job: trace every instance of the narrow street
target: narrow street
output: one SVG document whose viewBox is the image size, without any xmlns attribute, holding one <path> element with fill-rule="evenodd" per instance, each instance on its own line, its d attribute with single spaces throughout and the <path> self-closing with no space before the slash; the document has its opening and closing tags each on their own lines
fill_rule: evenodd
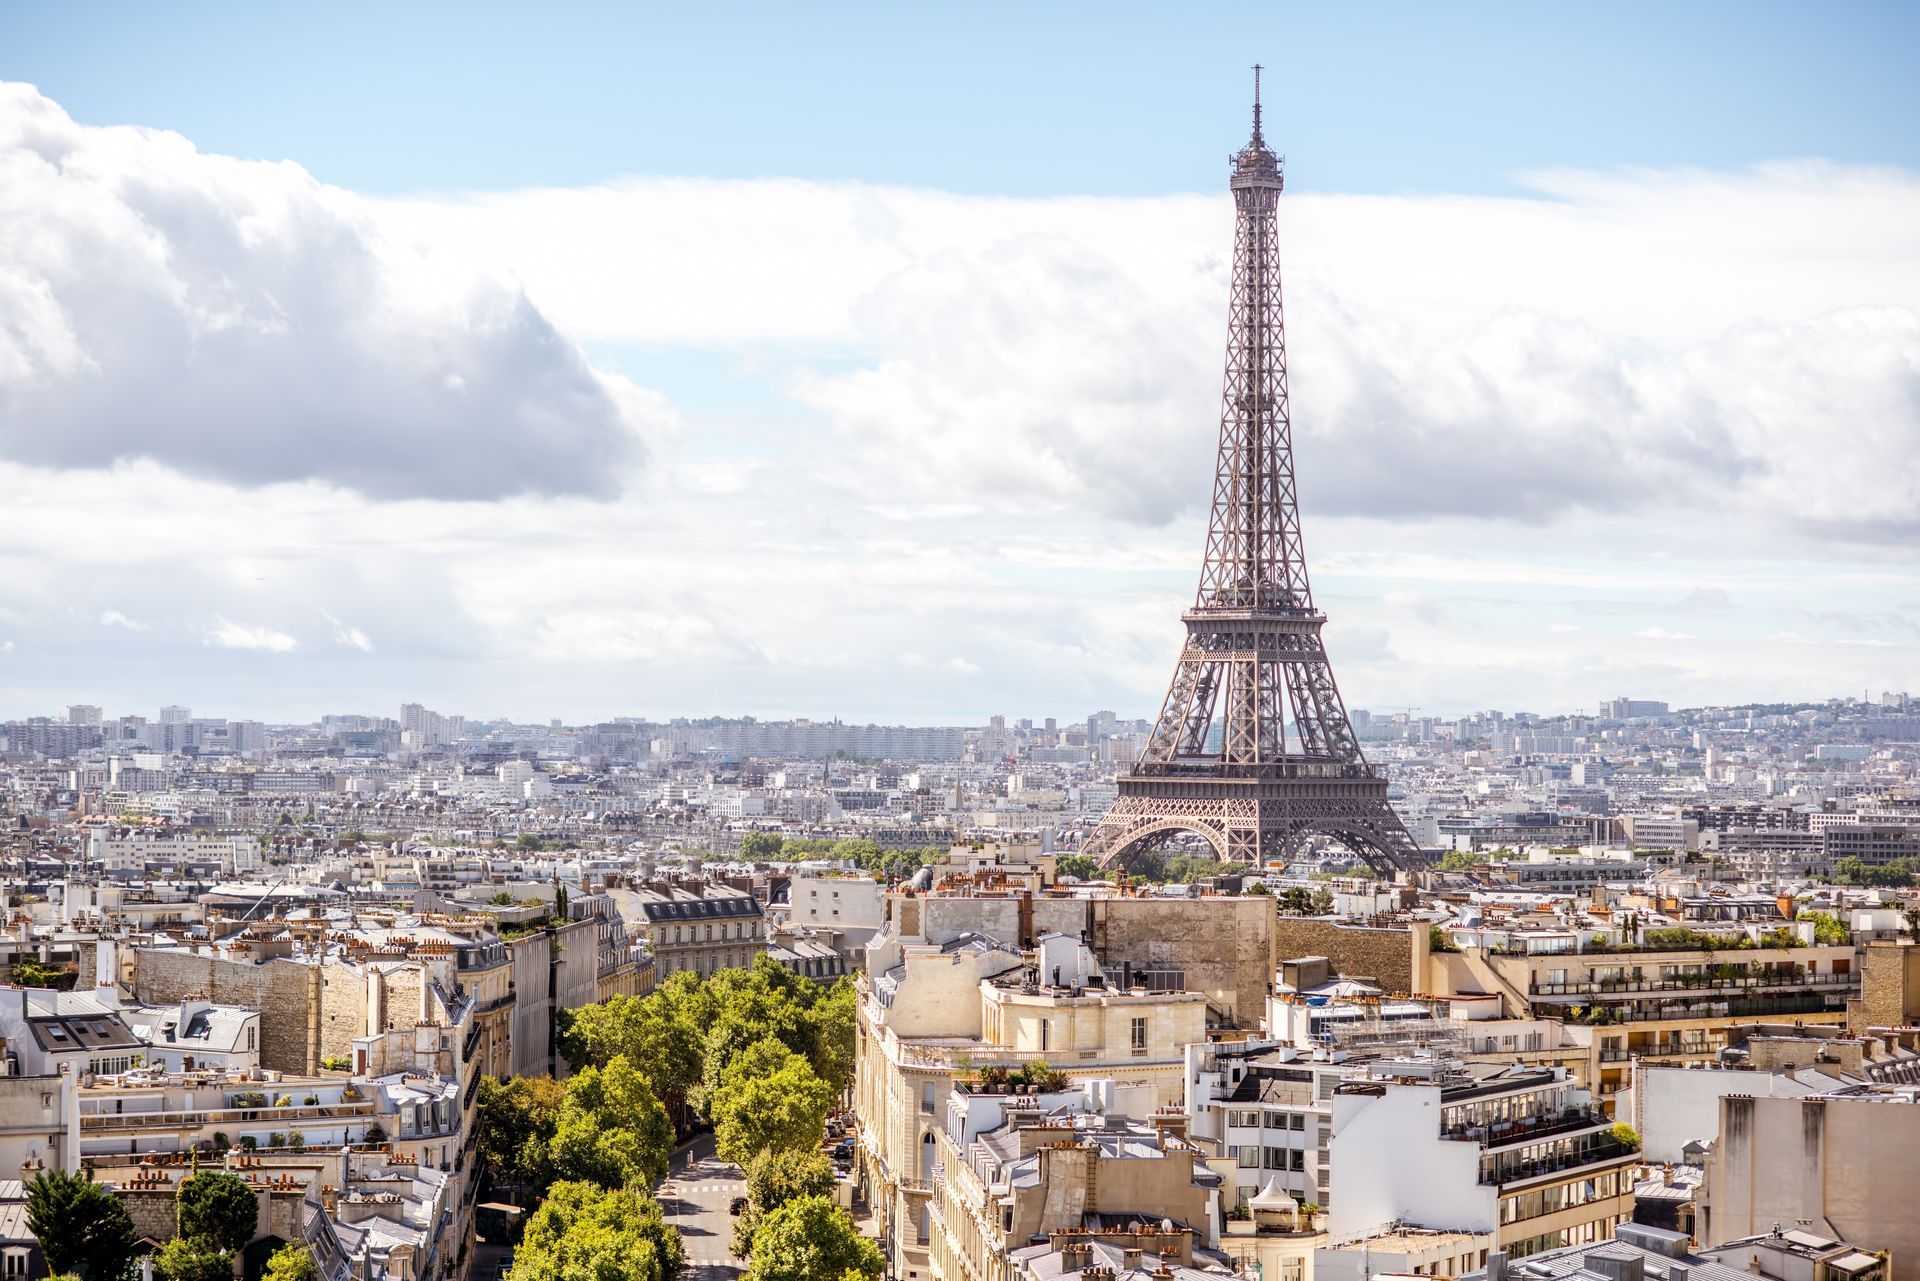
<svg viewBox="0 0 1920 1281">
<path fill-rule="evenodd" d="M 728 1208 L 733 1198 L 745 1195 L 745 1184 L 740 1168 L 715 1156 L 713 1135 L 702 1135 L 675 1154 L 666 1180 L 659 1187 L 657 1198 L 669 1224 L 680 1232 L 684 1249 L 687 1281 L 732 1281 L 744 1268 L 744 1262 L 730 1255 L 733 1221 Z"/>
</svg>

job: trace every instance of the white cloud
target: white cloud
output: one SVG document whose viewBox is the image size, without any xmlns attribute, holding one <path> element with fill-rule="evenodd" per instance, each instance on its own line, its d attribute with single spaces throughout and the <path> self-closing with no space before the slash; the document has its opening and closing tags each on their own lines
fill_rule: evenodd
<svg viewBox="0 0 1920 1281">
<path fill-rule="evenodd" d="M 99 623 L 104 626 L 113 626 L 135 631 L 148 631 L 148 625 L 135 620 L 117 610 L 108 609 L 102 612 L 99 617 Z"/>
<path fill-rule="evenodd" d="M 1896 541 L 1920 536 L 1920 414 L 1913 388 L 1920 357 L 1920 180 L 1901 172 L 1801 163 L 1727 174 L 1674 171 L 1540 175 L 1535 199 L 1288 195 L 1283 207 L 1296 433 L 1305 502 L 1317 512 L 1441 514 L 1543 523 L 1580 509 L 1713 509 L 1826 538 Z M 1204 502 L 1216 417 L 1231 209 L 1226 198 L 992 200 L 830 183 L 649 181 L 386 206 L 395 234 L 431 236 L 517 268 L 540 304 L 573 331 L 597 339 L 834 351 L 835 361 L 787 360 L 792 392 L 839 428 L 847 476 L 884 477 L 889 496 L 1010 511 L 1088 511 L 1153 524 Z"/>
<path fill-rule="evenodd" d="M 517 493 L 615 495 L 642 455 L 642 436 L 670 420 L 663 400 L 597 371 L 520 291 L 482 266 L 396 244 L 379 230 L 363 200 L 317 182 L 296 165 L 249 162 L 200 153 L 178 134 L 80 125 L 26 85 L 0 87 L 0 322 L 0 455 L 45 467 L 78 468 L 140 458 L 245 486 L 311 477 L 377 496 L 484 498 Z"/>
<path fill-rule="evenodd" d="M 414 698 L 477 714 L 790 714 L 914 720 L 1153 711 L 1171 673 L 1197 563 L 1216 428 L 1231 211 L 1225 192 L 1160 199 L 989 200 L 838 184 L 636 181 L 579 191 L 408 201 L 363 201 L 296 170 L 206 157 L 171 135 L 84 128 L 15 95 L 0 107 L 0 212 L 44 239 L 0 248 L 0 627 L 22 644 L 2 693 L 152 705 L 152 672 L 168 672 L 167 697 L 233 714 L 306 715 Z M 1308 553 L 1342 688 L 1352 706 L 1560 709 L 1623 691 L 1682 702 L 1920 686 L 1920 574 L 1913 569 L 1915 312 L 1920 309 L 1920 184 L 1908 175 L 1802 166 L 1734 174 L 1551 175 L 1535 200 L 1289 195 L 1283 205 L 1293 384 Z M 243 413 L 184 426 L 165 386 L 160 418 L 97 416 L 75 385 L 129 405 L 123 353 L 191 350 L 194 397 L 230 377 Z M 677 431 L 663 402 L 583 363 L 576 342 L 607 366 L 671 367 L 708 405 Z M 367 420 L 316 432 L 309 405 L 336 401 L 335 384 L 400 391 Z M 564 388 L 585 407 L 553 431 L 501 402 L 501 389 Z M 106 254 L 114 274 L 49 264 L 44 244 Z M 1820 663 L 1783 663 L 1777 627 L 1820 638 Z M 57 390 L 72 433 L 35 432 L 28 411 Z M 248 620 L 314 619 L 330 629 L 307 639 Z M 86 521 L 74 521 L 74 465 L 86 465 Z M 632 441 L 664 431 L 643 470 L 631 466 Z M 235 663 L 230 647 L 280 654 L 273 663 Z M 133 638 L 107 615 L 155 622 Z"/>
<path fill-rule="evenodd" d="M 1667 641 L 1690 641 L 1698 639 L 1697 634 L 1661 627 L 1650 627 L 1634 631 L 1634 637 L 1645 639 Z"/>
<path fill-rule="evenodd" d="M 333 640 L 336 644 L 366 653 L 373 653 L 375 647 L 366 633 L 358 627 L 345 624 L 327 611 L 322 611 L 322 615 L 332 627 Z"/>
<path fill-rule="evenodd" d="M 238 623 L 221 616 L 216 618 L 214 625 L 203 633 L 203 643 L 227 649 L 252 650 L 282 653 L 296 649 L 298 642 L 292 635 L 263 626 L 254 626 Z"/>
</svg>

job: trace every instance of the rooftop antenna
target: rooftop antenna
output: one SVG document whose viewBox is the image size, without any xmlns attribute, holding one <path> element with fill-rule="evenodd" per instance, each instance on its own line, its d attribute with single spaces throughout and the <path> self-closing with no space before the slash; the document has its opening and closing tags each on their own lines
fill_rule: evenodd
<svg viewBox="0 0 1920 1281">
<path fill-rule="evenodd" d="M 1263 144 L 1262 129 L 1262 111 L 1260 99 L 1260 76 L 1263 69 L 1262 64 L 1254 64 L 1252 68 L 1254 76 L 1253 137 L 1253 141 L 1257 144 Z"/>
</svg>

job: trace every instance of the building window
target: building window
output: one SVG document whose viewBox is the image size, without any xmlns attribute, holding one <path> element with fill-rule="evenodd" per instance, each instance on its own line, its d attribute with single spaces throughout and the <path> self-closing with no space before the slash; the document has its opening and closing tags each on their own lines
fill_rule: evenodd
<svg viewBox="0 0 1920 1281">
<path fill-rule="evenodd" d="M 1040 1021 L 1040 1048 L 1043 1053 L 1050 1049 L 1050 1020 L 1043 1017 Z"/>
<path fill-rule="evenodd" d="M 1255 1169 L 1259 1168 L 1261 1156 L 1261 1148 L 1257 1145 L 1245 1145 L 1232 1148 L 1239 1168 Z"/>
<path fill-rule="evenodd" d="M 1144 1055 L 1147 1050 L 1147 1038 L 1148 1020 L 1144 1017 L 1133 1017 L 1131 1021 L 1131 1047 L 1134 1055 Z"/>
<path fill-rule="evenodd" d="M 1290 1124 L 1290 1129 L 1297 1132 L 1303 1131 L 1305 1118 L 1304 1114 L 1298 1113 L 1292 1113 L 1289 1118 Z"/>
<path fill-rule="evenodd" d="M 1264 1168 L 1271 1170 L 1285 1170 L 1287 1166 L 1287 1149 L 1268 1146 L 1263 1149 L 1264 1161 Z"/>
</svg>

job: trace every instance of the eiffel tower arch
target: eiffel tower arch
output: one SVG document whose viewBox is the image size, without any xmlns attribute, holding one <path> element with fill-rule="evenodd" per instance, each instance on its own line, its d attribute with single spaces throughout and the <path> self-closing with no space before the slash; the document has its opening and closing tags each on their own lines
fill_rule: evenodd
<svg viewBox="0 0 1920 1281">
<path fill-rule="evenodd" d="M 1316 834 L 1340 842 L 1381 875 L 1418 870 L 1424 862 L 1387 798 L 1386 775 L 1366 761 L 1348 719 L 1320 635 L 1327 618 L 1313 604 L 1301 536 L 1291 432 L 1276 213 L 1284 183 L 1282 161 L 1263 141 L 1257 67 L 1252 138 L 1230 161 L 1236 222 L 1221 425 L 1208 533 L 1194 605 L 1182 616 L 1188 633 L 1159 716 L 1139 759 L 1118 780 L 1119 796 L 1092 834 L 1085 851 L 1112 867 L 1181 835 L 1203 837 L 1224 861 L 1252 863 L 1289 857 Z"/>
</svg>

